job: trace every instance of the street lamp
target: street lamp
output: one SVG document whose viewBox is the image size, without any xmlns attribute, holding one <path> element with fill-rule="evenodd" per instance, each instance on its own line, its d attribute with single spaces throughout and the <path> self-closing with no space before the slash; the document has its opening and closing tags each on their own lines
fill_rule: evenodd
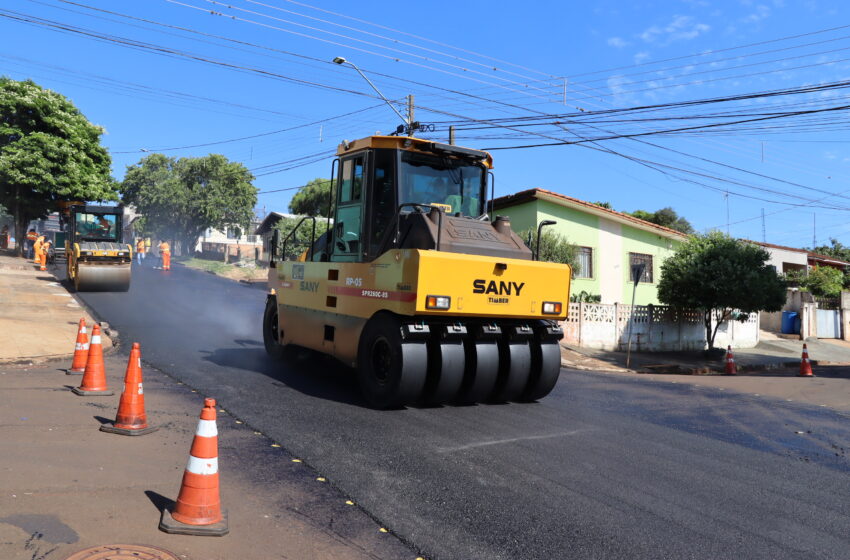
<svg viewBox="0 0 850 560">
<path fill-rule="evenodd" d="M 405 125 L 410 126 L 409 122 L 367 77 L 355 64 L 342 57 L 335 57 L 332 61 L 339 65 L 347 64 L 356 70 L 361 76 L 387 104 L 399 117 Z"/>
</svg>

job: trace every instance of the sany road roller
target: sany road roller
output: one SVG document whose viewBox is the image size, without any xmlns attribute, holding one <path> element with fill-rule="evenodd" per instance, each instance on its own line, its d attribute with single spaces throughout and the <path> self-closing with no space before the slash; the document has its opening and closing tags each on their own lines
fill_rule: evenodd
<svg viewBox="0 0 850 560">
<path fill-rule="evenodd" d="M 123 206 L 71 205 L 68 209 L 67 233 L 65 249 L 68 279 L 72 281 L 77 291 L 128 291 L 130 286 L 132 255 L 132 248 L 122 242 L 122 222 Z"/>
<path fill-rule="evenodd" d="M 333 218 L 325 235 L 315 238 L 316 218 L 306 217 L 286 236 L 274 234 L 270 246 L 269 292 L 264 315 L 264 344 L 271 356 L 282 357 L 290 344 L 329 354 L 355 368 L 366 400 L 377 409 L 416 404 L 534 401 L 547 395 L 554 388 L 560 372 L 559 340 L 564 336 L 557 321 L 566 319 L 571 273 L 569 265 L 539 262 L 504 217 L 489 214 L 487 193 L 492 159 L 489 153 L 410 137 L 374 136 L 340 145 L 332 170 Z M 299 233 L 310 240 L 305 251 L 295 248 Z"/>
</svg>

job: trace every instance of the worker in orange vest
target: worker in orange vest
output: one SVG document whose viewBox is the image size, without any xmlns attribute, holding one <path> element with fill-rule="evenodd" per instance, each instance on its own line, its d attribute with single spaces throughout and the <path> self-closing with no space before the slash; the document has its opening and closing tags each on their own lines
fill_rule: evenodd
<svg viewBox="0 0 850 560">
<path fill-rule="evenodd" d="M 42 248 L 44 244 L 45 239 L 44 235 L 37 235 L 36 239 L 33 245 L 33 262 L 37 264 L 41 262 Z"/>
<path fill-rule="evenodd" d="M 45 239 L 41 245 L 40 258 L 40 271 L 46 271 L 46 265 L 51 244 L 51 242 L 49 239 Z"/>
<path fill-rule="evenodd" d="M 34 258 L 34 244 L 38 237 L 38 235 L 34 229 L 30 229 L 27 233 L 26 238 L 26 258 L 30 259 Z"/>
<path fill-rule="evenodd" d="M 162 261 L 162 270 L 170 270 L 171 252 L 169 242 L 162 240 L 158 247 Z"/>
<path fill-rule="evenodd" d="M 145 242 L 143 238 L 139 238 L 136 244 L 136 248 L 137 262 L 140 267 L 146 255 L 146 246 Z"/>
</svg>

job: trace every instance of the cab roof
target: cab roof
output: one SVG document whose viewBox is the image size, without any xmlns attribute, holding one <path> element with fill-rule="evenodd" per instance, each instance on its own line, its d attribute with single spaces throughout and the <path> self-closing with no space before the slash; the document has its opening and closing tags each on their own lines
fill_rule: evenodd
<svg viewBox="0 0 850 560">
<path fill-rule="evenodd" d="M 424 153 L 475 159 L 479 161 L 489 169 L 493 168 L 492 156 L 488 152 L 447 144 L 440 143 L 429 140 L 404 136 L 369 136 L 352 142 L 344 141 L 338 146 L 337 155 L 342 156 L 347 154 L 372 148 L 378 148 L 402 150 Z"/>
</svg>

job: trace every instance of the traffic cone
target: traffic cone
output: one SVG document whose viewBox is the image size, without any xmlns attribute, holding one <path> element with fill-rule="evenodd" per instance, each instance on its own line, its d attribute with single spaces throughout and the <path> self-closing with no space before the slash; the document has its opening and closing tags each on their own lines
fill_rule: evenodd
<svg viewBox="0 0 850 560">
<path fill-rule="evenodd" d="M 727 375 L 737 375 L 737 369 L 733 354 L 731 350 L 731 345 L 727 345 L 727 351 L 725 361 L 725 368 L 724 373 Z"/>
<path fill-rule="evenodd" d="M 206 397 L 190 452 L 189 460 L 183 476 L 181 487 L 176 503 L 171 509 L 167 507 L 163 509 L 159 529 L 167 533 L 204 536 L 224 536 L 229 532 L 227 516 L 227 512 L 221 509 L 219 489 L 218 462 L 218 448 L 216 418 L 216 400 Z"/>
<path fill-rule="evenodd" d="M 82 396 L 107 396 L 114 395 L 114 392 L 108 389 L 106 381 L 101 339 L 100 330 L 99 326 L 95 324 L 92 329 L 92 336 L 90 344 L 85 369 L 80 387 L 71 389 L 76 394 Z"/>
<path fill-rule="evenodd" d="M 74 353 L 71 368 L 66 370 L 66 374 L 71 375 L 80 375 L 84 373 L 89 351 L 89 343 L 88 339 L 85 318 L 79 319 L 79 326 L 76 340 Z"/>
<path fill-rule="evenodd" d="M 806 377 L 812 377 L 814 376 L 808 354 L 807 346 L 804 342 L 803 348 L 799 376 Z"/>
<path fill-rule="evenodd" d="M 140 358 L 140 343 L 133 343 L 126 371 L 124 382 L 124 389 L 121 396 L 115 422 L 111 426 L 106 424 L 100 426 L 100 430 L 105 432 L 131 436 L 145 435 L 155 431 L 159 428 L 148 426 L 145 412 L 142 373 Z"/>
</svg>

